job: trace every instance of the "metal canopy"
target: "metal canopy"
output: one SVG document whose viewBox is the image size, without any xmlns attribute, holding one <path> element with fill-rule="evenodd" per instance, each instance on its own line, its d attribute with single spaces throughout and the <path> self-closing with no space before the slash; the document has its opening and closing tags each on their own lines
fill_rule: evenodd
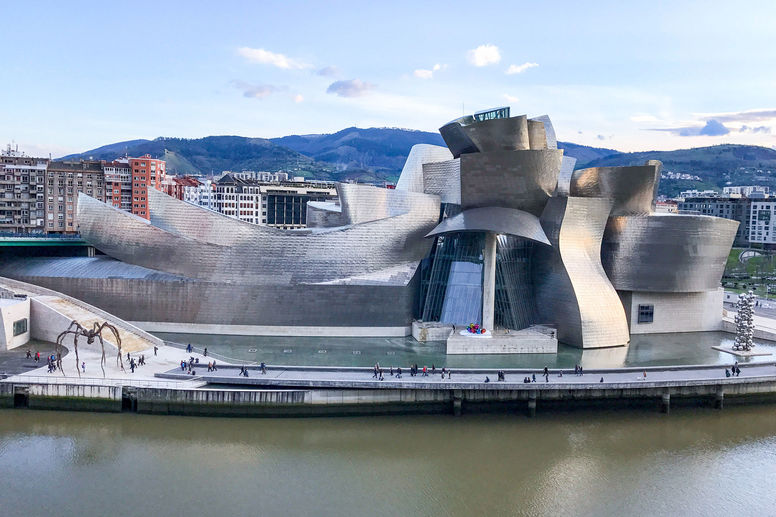
<svg viewBox="0 0 776 517">
<path fill-rule="evenodd" d="M 500 207 L 483 207 L 466 210 L 455 216 L 444 220 L 425 236 L 426 238 L 444 234 L 463 232 L 487 232 L 506 235 L 511 235 L 528 239 L 544 244 L 551 245 L 543 230 L 538 218 L 530 213 L 516 209 Z"/>
</svg>

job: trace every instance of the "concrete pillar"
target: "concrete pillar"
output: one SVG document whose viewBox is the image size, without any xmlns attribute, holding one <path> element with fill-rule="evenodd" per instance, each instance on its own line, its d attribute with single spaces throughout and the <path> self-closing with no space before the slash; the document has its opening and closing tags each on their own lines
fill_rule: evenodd
<svg viewBox="0 0 776 517">
<path fill-rule="evenodd" d="M 453 414 L 457 417 L 461 416 L 462 412 L 462 393 L 458 390 L 453 391 Z"/>
<path fill-rule="evenodd" d="M 528 417 L 535 417 L 536 413 L 537 399 L 537 392 L 532 390 L 529 394 L 528 405 Z"/>
<path fill-rule="evenodd" d="M 717 391 L 715 395 L 714 407 L 719 410 L 723 409 L 724 397 L 724 390 L 720 387 Z"/>
<path fill-rule="evenodd" d="M 671 413 L 670 412 L 670 393 L 666 392 L 661 397 L 661 412 L 667 414 Z"/>
<path fill-rule="evenodd" d="M 495 294 L 496 259 L 497 235 L 488 231 L 485 237 L 485 247 L 483 251 L 483 275 L 482 298 L 482 326 L 487 330 L 492 332 L 494 328 Z"/>
</svg>

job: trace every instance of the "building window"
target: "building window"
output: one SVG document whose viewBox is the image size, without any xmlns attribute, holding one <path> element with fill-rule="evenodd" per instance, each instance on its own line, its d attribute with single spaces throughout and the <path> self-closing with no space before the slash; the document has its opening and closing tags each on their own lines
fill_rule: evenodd
<svg viewBox="0 0 776 517">
<path fill-rule="evenodd" d="M 639 305 L 638 312 L 638 323 L 652 323 L 654 315 L 654 305 Z"/>
<path fill-rule="evenodd" d="M 18 336 L 27 332 L 28 328 L 28 321 L 27 317 L 22 319 L 18 320 L 13 323 L 13 336 Z"/>
</svg>

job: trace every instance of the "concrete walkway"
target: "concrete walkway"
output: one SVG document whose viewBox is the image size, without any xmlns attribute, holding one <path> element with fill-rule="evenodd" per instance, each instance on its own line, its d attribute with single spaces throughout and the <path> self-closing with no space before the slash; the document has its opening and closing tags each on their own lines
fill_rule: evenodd
<svg viewBox="0 0 776 517">
<path fill-rule="evenodd" d="M 374 379 L 372 368 L 304 367 L 268 367 L 268 372 L 264 375 L 255 367 L 248 367 L 249 377 L 241 376 L 239 367 L 223 365 L 215 372 L 207 372 L 206 361 L 195 369 L 197 378 L 215 384 L 226 384 L 283 387 L 327 388 L 450 389 L 550 389 L 588 387 L 592 388 L 616 385 L 641 386 L 646 387 L 692 385 L 700 383 L 716 383 L 723 381 L 735 383 L 757 379 L 776 380 L 776 364 L 772 362 L 747 365 L 740 365 L 741 373 L 738 377 L 726 377 L 724 366 L 702 366 L 629 368 L 585 371 L 583 376 L 575 375 L 573 370 L 563 370 L 562 377 L 559 370 L 550 370 L 549 383 L 545 379 L 541 370 L 505 370 L 505 381 L 497 381 L 497 370 L 474 370 L 454 369 L 451 378 L 446 375 L 443 380 L 440 369 L 433 374 L 410 376 L 408 369 L 402 369 L 402 377 L 398 379 L 395 368 L 393 377 L 388 369 L 383 369 L 383 381 Z M 167 379 L 184 379 L 188 376 L 178 368 L 156 376 Z M 524 383 L 522 379 L 536 375 L 536 383 Z M 484 382 L 487 376 L 491 382 Z"/>
</svg>

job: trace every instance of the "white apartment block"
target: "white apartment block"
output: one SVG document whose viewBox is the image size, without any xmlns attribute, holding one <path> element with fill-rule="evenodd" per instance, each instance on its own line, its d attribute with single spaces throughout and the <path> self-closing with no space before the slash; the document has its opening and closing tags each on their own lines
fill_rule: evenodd
<svg viewBox="0 0 776 517">
<path fill-rule="evenodd" d="M 749 231 L 749 240 L 751 243 L 772 244 L 776 244 L 776 200 L 761 200 L 753 199 L 751 203 L 751 207 Z"/>
</svg>

